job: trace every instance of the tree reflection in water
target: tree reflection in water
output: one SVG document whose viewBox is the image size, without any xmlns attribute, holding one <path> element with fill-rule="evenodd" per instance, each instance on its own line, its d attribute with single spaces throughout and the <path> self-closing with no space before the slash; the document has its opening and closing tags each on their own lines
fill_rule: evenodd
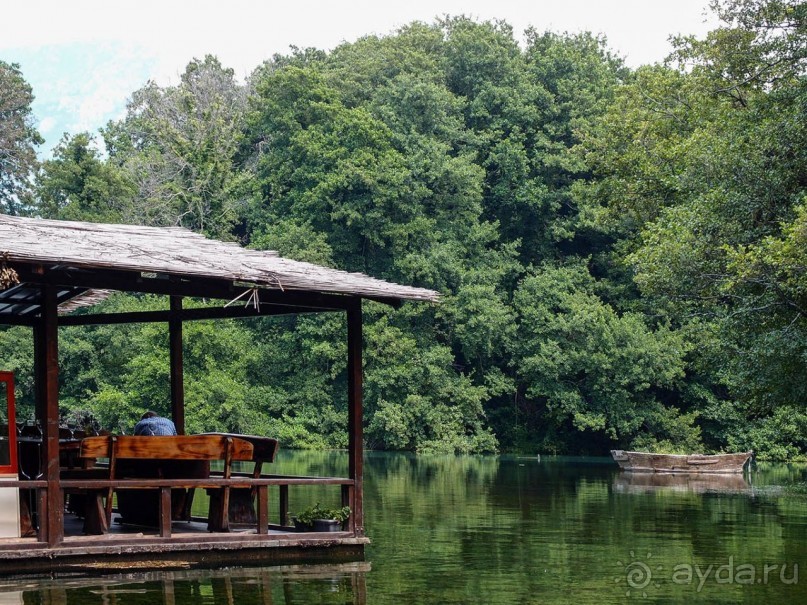
<svg viewBox="0 0 807 605">
<path fill-rule="evenodd" d="M 129 573 L 108 578 L 77 578 L 33 583 L 0 580 L 0 603 L 149 605 L 153 603 L 200 605 L 296 604 L 301 603 L 398 605 L 432 603 L 509 605 L 513 604 L 600 605 L 626 602 L 629 565 L 646 564 L 654 580 L 642 589 L 656 603 L 738 603 L 769 605 L 807 602 L 807 582 L 803 578 L 807 560 L 807 465 L 760 464 L 744 477 L 723 478 L 623 476 L 611 458 L 559 458 L 543 456 L 417 456 L 412 454 L 367 452 L 364 469 L 367 532 L 373 543 L 365 550 L 368 563 L 255 569 L 188 570 L 160 573 Z M 702 570 L 752 565 L 761 570 L 767 564 L 786 569 L 785 578 L 795 578 L 795 564 L 801 574 L 797 583 L 782 581 L 778 573 L 752 586 L 717 581 L 714 572 L 703 586 L 673 583 L 671 573 L 680 565 L 698 566 Z M 346 472 L 345 452 L 281 452 L 272 470 L 280 474 L 340 476 Z M 289 491 L 292 512 L 318 502 L 327 507 L 338 503 L 339 489 L 302 488 Z M 277 492 L 272 492 L 270 502 L 277 502 Z"/>
</svg>

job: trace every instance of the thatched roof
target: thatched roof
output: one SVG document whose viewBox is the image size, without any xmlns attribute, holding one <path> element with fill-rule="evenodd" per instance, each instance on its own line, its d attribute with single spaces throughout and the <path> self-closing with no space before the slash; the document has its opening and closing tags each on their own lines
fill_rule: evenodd
<svg viewBox="0 0 807 605">
<path fill-rule="evenodd" d="M 89 290 L 83 293 L 73 297 L 58 305 L 58 311 L 60 315 L 71 313 L 80 308 L 95 305 L 107 299 L 113 292 L 110 290 L 93 289 L 95 290 Z"/>
<path fill-rule="evenodd" d="M 36 263 L 84 268 L 109 269 L 222 279 L 242 282 L 264 288 L 342 294 L 364 297 L 437 302 L 440 294 L 432 290 L 394 284 L 359 273 L 352 273 L 283 258 L 275 252 L 245 249 L 236 244 L 217 241 L 179 227 L 167 228 L 34 219 L 0 215 L 0 254 L 6 254 L 10 266 L 15 262 Z"/>
</svg>

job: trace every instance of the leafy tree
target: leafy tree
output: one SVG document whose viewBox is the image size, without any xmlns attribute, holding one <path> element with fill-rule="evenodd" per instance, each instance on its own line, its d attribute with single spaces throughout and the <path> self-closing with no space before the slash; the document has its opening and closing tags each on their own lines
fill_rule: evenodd
<svg viewBox="0 0 807 605">
<path fill-rule="evenodd" d="M 692 371 L 712 384 L 703 418 L 723 428 L 710 427 L 711 438 L 771 453 L 784 451 L 769 439 L 771 433 L 754 427 L 770 426 L 779 413 L 804 397 L 800 377 L 804 356 L 804 322 L 798 286 L 801 207 L 805 198 L 804 59 L 804 7 L 785 2 L 728 1 L 714 4 L 725 24 L 702 40 L 682 39 L 674 57 L 678 66 L 640 69 L 620 94 L 603 122 L 591 128 L 583 146 L 600 177 L 582 196 L 593 203 L 588 212 L 601 228 L 625 238 L 620 248 L 647 300 L 687 331 L 700 352 L 692 360 Z"/>
<path fill-rule="evenodd" d="M 12 371 L 15 377 L 17 416 L 18 422 L 24 422 L 33 419 L 35 406 L 34 391 L 33 352 L 33 339 L 32 330 L 28 328 L 1 326 L 0 331 L 0 362 L 4 371 Z"/>
<path fill-rule="evenodd" d="M 36 181 L 36 187 L 39 211 L 44 217 L 71 220 L 82 220 L 100 222 L 127 222 L 133 219 L 130 215 L 134 188 L 124 172 L 114 163 L 105 161 L 95 146 L 93 137 L 87 133 L 81 133 L 72 137 L 65 135 L 53 152 L 53 158 L 44 162 Z"/>
<path fill-rule="evenodd" d="M 339 100 L 337 92 L 328 86 L 315 68 L 290 67 L 271 74 L 267 80 L 256 83 L 259 107 L 252 117 L 253 136 L 261 150 L 257 162 L 257 172 L 263 194 L 255 208 L 256 222 L 270 224 L 280 219 L 293 219 L 299 224 L 309 223 L 315 232 L 327 232 L 329 244 L 341 266 L 382 275 L 387 256 L 400 238 L 407 237 L 406 231 L 396 228 L 396 223 L 405 220 L 410 211 L 405 204 L 405 170 L 402 157 L 389 144 L 390 132 L 363 108 L 348 108 Z"/>
<path fill-rule="evenodd" d="M 602 433 L 613 442 L 626 446 L 635 440 L 660 441 L 673 435 L 676 446 L 684 448 L 699 445 L 699 430 L 691 424 L 695 416 L 667 403 L 674 398 L 676 383 L 684 377 L 686 345 L 681 336 L 665 327 L 649 330 L 641 316 L 634 314 L 619 315 L 595 295 L 595 283 L 583 265 L 559 267 L 545 266 L 522 282 L 513 299 L 519 316 L 519 338 L 514 344 L 514 362 L 524 382 L 523 405 L 540 405 L 546 409 L 544 417 L 560 425 L 569 420 L 578 431 Z"/>
<path fill-rule="evenodd" d="M 432 453 L 467 453 L 495 451 L 499 444 L 486 425 L 483 403 L 487 394 L 485 387 L 475 386 L 469 378 L 455 372 L 452 367 L 453 357 L 449 348 L 437 345 L 425 346 L 382 317 L 368 326 L 366 354 L 367 358 L 365 387 L 367 393 L 369 424 L 367 430 L 367 440 L 371 446 L 386 449 L 408 449 Z"/>
<path fill-rule="evenodd" d="M 498 250 L 496 228 L 482 220 L 482 172 L 474 163 L 475 151 L 467 148 L 462 101 L 445 89 L 433 73 L 403 73 L 400 65 L 424 65 L 422 44 L 435 42 L 420 27 L 403 31 L 400 40 L 367 39 L 335 50 L 332 62 L 264 66 L 252 83 L 258 95 L 251 121 L 253 148 L 260 150 L 255 163 L 262 184 L 250 222 L 257 226 L 252 242 L 290 251 L 298 258 L 310 259 L 321 250 L 338 266 L 364 270 L 372 274 L 434 287 L 449 293 L 467 288 L 466 295 L 455 300 L 480 308 L 490 303 L 495 283 L 511 270 L 497 268 L 510 259 L 511 249 Z M 450 349 L 436 344 L 434 322 L 460 316 L 449 301 L 446 313 L 400 311 L 389 318 L 397 333 L 418 332 L 418 345 L 439 353 L 442 360 L 435 370 L 462 392 L 473 394 L 466 408 L 443 408 L 448 388 L 422 395 L 418 401 L 428 416 L 408 415 L 406 423 L 397 415 L 402 403 L 388 392 L 370 389 L 370 417 L 378 413 L 399 428 L 382 438 L 384 430 L 371 431 L 379 445 L 427 449 L 472 450 L 472 444 L 492 443 L 484 426 L 481 398 L 488 391 L 467 376 L 451 377 L 447 355 L 462 345 L 454 340 Z M 361 90 L 363 105 L 349 107 L 347 102 L 359 94 L 351 80 L 343 87 L 332 73 L 351 73 L 350 80 L 367 78 L 377 84 L 376 90 Z M 469 434 L 463 424 L 441 424 L 437 410 L 444 410 L 446 418 L 457 414 L 449 409 L 466 409 L 465 423 L 475 427 Z M 493 358 L 491 342 L 501 336 L 490 330 L 487 346 L 479 342 L 476 363 Z M 377 353 L 388 364 L 378 367 L 378 373 L 400 373 L 400 359 Z M 387 70 L 379 58 L 391 54 L 407 57 Z M 289 248 L 285 233 L 305 234 L 308 238 Z M 348 62 L 357 60 L 360 49 L 362 62 L 348 70 Z M 474 290 L 480 279 L 489 285 L 485 290 Z M 414 430 L 415 419 L 424 424 Z M 500 302 L 505 319 L 507 306 Z"/>
<path fill-rule="evenodd" d="M 726 85 L 718 91 L 730 95 L 739 103 L 744 103 L 744 91 L 748 88 L 788 86 L 792 79 L 803 76 L 807 67 L 807 49 L 804 44 L 807 33 L 807 8 L 799 0 L 713 0 L 709 5 L 724 25 L 712 31 L 701 42 L 691 37 L 678 39 L 678 56 L 681 60 L 691 62 L 697 70 L 707 73 L 711 78 L 723 80 Z"/>
<path fill-rule="evenodd" d="M 44 142 L 35 127 L 31 106 L 34 99 L 30 85 L 25 81 L 18 64 L 0 61 L 0 212 L 11 214 L 22 214 L 31 202 L 30 180 L 37 166 L 35 147 Z"/>
<path fill-rule="evenodd" d="M 204 60 L 193 60 L 186 68 L 177 86 L 162 88 L 151 82 L 133 94 L 124 120 L 109 124 L 103 133 L 112 161 L 124 169 L 137 187 L 133 218 L 139 223 L 161 225 L 180 225 L 220 238 L 228 239 L 241 215 L 241 204 L 245 201 L 244 176 L 235 166 L 235 156 L 240 144 L 240 136 L 246 105 L 246 90 L 235 82 L 233 70 L 224 68 L 216 58 L 208 55 Z"/>
</svg>

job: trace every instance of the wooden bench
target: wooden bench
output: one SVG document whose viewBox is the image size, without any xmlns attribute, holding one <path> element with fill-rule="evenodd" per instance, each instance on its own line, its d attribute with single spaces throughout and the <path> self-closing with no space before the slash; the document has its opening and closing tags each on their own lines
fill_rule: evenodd
<svg viewBox="0 0 807 605">
<path fill-rule="evenodd" d="M 205 433 L 205 435 L 217 435 L 245 440 L 253 445 L 253 455 L 251 459 L 254 464 L 251 475 L 252 479 L 260 479 L 264 463 L 273 463 L 279 447 L 278 439 L 260 436 L 225 433 Z M 257 489 L 252 485 L 249 490 L 237 489 L 231 492 L 227 508 L 228 512 L 228 519 L 230 523 L 247 524 L 253 524 L 257 522 L 257 517 L 254 502 Z M 209 490 L 211 501 L 209 523 L 215 525 L 215 521 L 223 504 L 220 500 L 223 495 L 222 490 Z"/>
<path fill-rule="evenodd" d="M 223 479 L 231 479 L 233 461 L 248 461 L 253 459 L 253 445 L 248 441 L 229 435 L 193 435 L 189 436 L 97 436 L 84 438 L 81 442 L 79 458 L 84 459 L 109 458 L 107 479 L 116 483 L 104 489 L 93 489 L 90 481 L 87 491 L 95 496 L 96 505 L 88 507 L 88 514 L 97 514 L 102 496 L 106 497 L 103 523 L 96 523 L 103 533 L 111 521 L 113 492 L 128 489 L 148 489 L 135 484 L 144 483 L 143 467 L 149 470 L 145 475 L 165 482 L 167 487 L 160 486 L 159 509 L 158 517 L 162 536 L 170 536 L 171 510 L 171 488 L 192 489 L 198 486 L 199 480 L 209 476 L 209 462 L 219 460 L 224 462 Z M 214 531 L 229 531 L 228 511 L 230 484 L 215 487 L 221 492 L 220 499 L 221 504 L 209 528 Z M 177 471 L 177 463 L 193 461 L 204 463 L 201 468 L 208 469 L 200 473 L 198 464 L 185 478 Z M 187 485 L 178 484 L 177 479 L 187 479 Z"/>
</svg>

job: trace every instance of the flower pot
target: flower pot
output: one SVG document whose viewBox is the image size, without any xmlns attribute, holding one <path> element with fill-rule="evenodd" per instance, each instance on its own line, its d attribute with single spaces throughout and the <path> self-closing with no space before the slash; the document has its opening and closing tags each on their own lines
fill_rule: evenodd
<svg viewBox="0 0 807 605">
<path fill-rule="evenodd" d="M 335 532 L 342 531 L 342 522 L 338 520 L 332 519 L 315 519 L 313 525 L 313 530 L 319 532 Z"/>
<path fill-rule="evenodd" d="M 297 518 L 292 518 L 295 528 L 295 530 L 301 532 L 307 532 L 314 531 L 313 524 L 305 523 L 298 520 Z"/>
</svg>

